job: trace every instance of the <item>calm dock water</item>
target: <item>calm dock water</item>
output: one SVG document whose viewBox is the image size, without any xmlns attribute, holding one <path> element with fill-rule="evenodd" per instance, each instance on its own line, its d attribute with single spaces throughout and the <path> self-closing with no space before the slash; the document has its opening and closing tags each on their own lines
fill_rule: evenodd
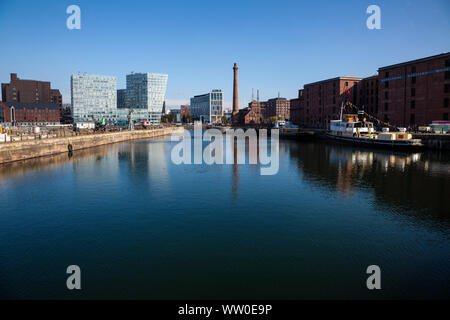
<svg viewBox="0 0 450 320">
<path fill-rule="evenodd" d="M 280 141 L 280 172 L 273 176 L 260 176 L 259 165 L 174 165 L 169 158 L 173 142 L 163 139 L 124 143 L 76 152 L 70 157 L 62 155 L 0 166 L 0 297 L 5 298 L 147 298 L 151 299 L 242 298 L 277 298 L 300 299 L 329 298 L 450 298 L 450 267 L 450 155 L 435 153 L 399 153 L 309 142 Z M 78 264 L 82 271 L 82 291 L 73 292 L 66 289 L 66 266 Z M 366 289 L 366 267 L 375 264 L 382 269 L 382 290 L 374 292 Z"/>
</svg>

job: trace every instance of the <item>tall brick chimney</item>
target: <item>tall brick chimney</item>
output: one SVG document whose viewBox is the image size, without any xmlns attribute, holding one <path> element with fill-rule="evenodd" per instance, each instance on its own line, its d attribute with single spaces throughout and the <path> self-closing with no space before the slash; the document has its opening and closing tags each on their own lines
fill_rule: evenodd
<svg viewBox="0 0 450 320">
<path fill-rule="evenodd" d="M 234 63 L 234 68 L 233 66 L 234 73 L 233 92 L 233 111 L 232 113 L 233 117 L 233 121 L 234 123 L 237 119 L 237 114 L 239 113 L 238 90 L 238 67 L 237 63 Z"/>
</svg>

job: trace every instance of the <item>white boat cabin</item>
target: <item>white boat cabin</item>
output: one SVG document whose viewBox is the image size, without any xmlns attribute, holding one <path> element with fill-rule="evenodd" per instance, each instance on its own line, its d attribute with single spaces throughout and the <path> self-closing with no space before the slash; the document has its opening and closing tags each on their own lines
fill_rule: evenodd
<svg viewBox="0 0 450 320">
<path fill-rule="evenodd" d="M 367 122 L 358 121 L 357 116 L 351 115 L 345 115 L 343 120 L 330 120 L 330 131 L 337 133 L 343 134 L 344 133 L 353 135 L 354 134 L 369 133 L 373 133 L 374 131 L 373 123 Z"/>
</svg>

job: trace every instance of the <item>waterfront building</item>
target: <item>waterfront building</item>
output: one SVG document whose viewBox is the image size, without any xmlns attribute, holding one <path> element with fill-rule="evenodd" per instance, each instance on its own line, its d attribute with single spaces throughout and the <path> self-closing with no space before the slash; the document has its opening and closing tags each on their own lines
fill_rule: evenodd
<svg viewBox="0 0 450 320">
<path fill-rule="evenodd" d="M 117 101 L 116 78 L 111 76 L 92 75 L 82 74 L 73 74 L 71 77 L 71 93 L 74 122 L 88 122 L 93 120 L 100 121 L 104 118 L 107 123 L 115 123 L 117 116 Z"/>
<path fill-rule="evenodd" d="M 262 119 L 261 112 L 261 104 L 259 100 L 259 89 L 256 101 L 252 92 L 252 101 L 247 105 L 249 106 L 243 109 L 240 109 L 238 113 L 234 115 L 234 123 L 240 126 L 248 126 L 257 125 L 261 124 Z"/>
<path fill-rule="evenodd" d="M 13 102 L 0 102 L 0 122 L 2 122 L 13 125 L 55 125 L 60 124 L 61 112 L 60 106 L 58 104 L 44 103 L 35 103 Z"/>
<path fill-rule="evenodd" d="M 304 105 L 303 100 L 304 95 L 303 97 L 304 90 L 300 89 L 298 92 L 298 97 L 290 100 L 290 120 L 295 124 L 305 126 L 307 125 L 303 122 L 303 117 L 304 108 L 303 110 Z"/>
<path fill-rule="evenodd" d="M 430 125 L 434 121 L 448 121 L 450 110 L 450 53 L 440 54 L 379 68 L 378 74 L 363 79 L 352 76 L 334 78 L 304 85 L 302 96 L 295 99 L 291 100 L 294 123 L 304 126 L 322 128 L 327 128 L 330 119 L 339 119 L 342 100 L 348 101 L 386 124 L 402 127 L 414 127 Z"/>
<path fill-rule="evenodd" d="M 434 121 L 445 120 L 449 120 L 450 78 L 450 52 L 388 66 L 382 67 L 378 70 L 379 78 L 379 103 L 378 118 L 385 121 L 398 126 L 408 127 L 428 125 Z"/>
<path fill-rule="evenodd" d="M 193 118 L 200 119 L 205 122 L 213 123 L 217 123 L 221 122 L 223 114 L 223 92 L 220 90 L 213 90 L 209 93 L 195 96 L 190 99 L 191 115 Z"/>
<path fill-rule="evenodd" d="M 51 83 L 47 81 L 27 80 L 23 80 L 18 78 L 16 73 L 10 73 L 10 83 L 1 83 L 2 95 L 2 101 L 5 102 L 32 103 L 57 104 L 62 108 L 62 96 L 59 90 L 51 88 Z"/>
<path fill-rule="evenodd" d="M 264 117 L 267 119 L 271 117 L 276 117 L 283 120 L 289 120 L 290 118 L 290 102 L 288 99 L 279 97 L 278 98 L 270 99 L 265 103 L 264 113 L 265 111 Z"/>
<path fill-rule="evenodd" d="M 233 119 L 235 118 L 238 120 L 234 120 L 235 124 L 242 126 L 256 125 L 260 124 L 261 120 L 258 112 L 256 110 L 255 112 L 254 104 L 250 106 L 239 110 L 238 114 L 233 115 Z"/>
<path fill-rule="evenodd" d="M 374 75 L 369 77 L 362 79 L 359 85 L 359 89 L 357 93 L 358 94 L 357 103 L 358 107 L 362 109 L 366 112 L 376 117 L 378 116 L 379 108 L 379 86 L 378 75 Z"/>
<path fill-rule="evenodd" d="M 152 124 L 156 124 L 160 123 L 162 114 L 164 110 L 165 98 L 168 76 L 167 74 L 141 73 L 132 73 L 126 76 L 126 89 L 120 90 L 118 92 L 118 107 L 123 110 L 118 110 L 118 117 L 122 120 L 133 108 L 133 118 L 137 121 L 146 121 Z"/>
<path fill-rule="evenodd" d="M 190 119 L 191 115 L 190 109 L 190 105 L 181 105 L 180 110 L 180 116 L 182 121 L 188 121 L 186 120 Z"/>
<path fill-rule="evenodd" d="M 322 128 L 327 128 L 330 120 L 339 119 L 342 102 L 345 101 L 355 104 L 358 96 L 358 83 L 363 79 L 353 76 L 343 76 L 320 81 L 304 85 L 304 89 L 299 91 L 298 100 L 294 101 L 294 110 L 293 123 L 309 127 Z M 270 111 L 265 113 L 271 113 Z"/>
<path fill-rule="evenodd" d="M 126 76 L 127 96 L 129 103 L 129 105 L 135 109 L 145 109 L 149 111 L 161 114 L 163 107 L 166 90 L 168 75 L 166 74 L 140 73 L 133 73 Z"/>
</svg>

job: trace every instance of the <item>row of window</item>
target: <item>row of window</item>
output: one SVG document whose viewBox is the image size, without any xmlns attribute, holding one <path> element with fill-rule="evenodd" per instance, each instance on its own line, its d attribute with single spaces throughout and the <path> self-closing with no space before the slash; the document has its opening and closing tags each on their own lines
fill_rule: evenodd
<svg viewBox="0 0 450 320">
<path fill-rule="evenodd" d="M 445 84 L 444 87 L 444 93 L 450 93 L 450 84 Z M 411 97 L 415 97 L 416 95 L 416 88 L 411 88 Z M 389 92 L 387 91 L 385 91 L 385 99 L 389 99 Z"/>
<path fill-rule="evenodd" d="M 417 72 L 416 67 L 417 66 L 411 66 L 411 73 L 415 73 Z M 445 62 L 445 67 L 450 67 L 450 59 L 447 59 Z M 389 78 L 389 72 L 385 72 L 385 78 Z M 447 77 L 446 78 L 447 80 Z"/>
</svg>

